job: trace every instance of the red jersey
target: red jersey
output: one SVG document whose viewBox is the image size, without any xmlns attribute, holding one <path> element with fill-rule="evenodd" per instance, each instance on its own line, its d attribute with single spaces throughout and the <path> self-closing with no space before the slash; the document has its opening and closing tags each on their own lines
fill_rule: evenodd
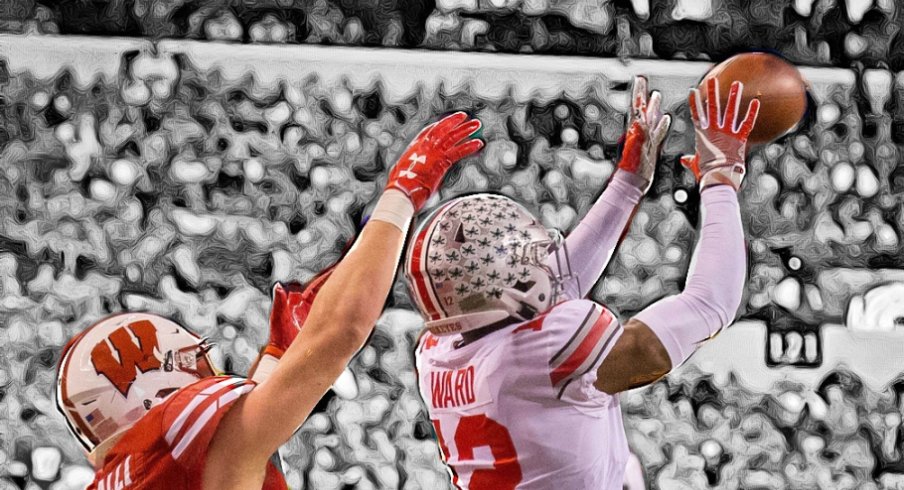
<svg viewBox="0 0 904 490">
<path fill-rule="evenodd" d="M 102 467 L 97 470 L 96 478 L 87 490 L 118 490 L 139 489 L 195 490 L 201 488 L 207 449 L 221 419 L 237 399 L 252 390 L 255 384 L 249 380 L 237 377 L 217 376 L 203 379 L 177 391 L 163 402 L 146 413 L 114 446 L 106 456 Z M 268 463 L 262 490 L 288 490 L 284 477 L 272 463 Z"/>
</svg>

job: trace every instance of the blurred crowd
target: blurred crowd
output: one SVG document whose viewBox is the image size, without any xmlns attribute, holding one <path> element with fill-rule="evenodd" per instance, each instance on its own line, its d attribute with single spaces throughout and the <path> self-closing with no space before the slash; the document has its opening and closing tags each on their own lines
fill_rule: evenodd
<svg viewBox="0 0 904 490">
<path fill-rule="evenodd" d="M 483 121 L 487 149 L 451 174 L 439 199 L 480 190 L 499 191 L 524 203 L 548 225 L 568 232 L 590 207 L 613 170 L 626 114 L 596 95 L 539 102 L 511 97 L 483 98 L 463 88 L 437 96 L 425 89 L 402 102 L 388 102 L 381 87 L 331 86 L 315 80 L 260 91 L 169 58 L 144 53 L 127 58 L 119 78 L 81 90 L 66 71 L 47 79 L 0 69 L 0 341 L 0 412 L 6 415 L 0 450 L 0 488 L 75 488 L 89 476 L 79 449 L 54 408 L 53 385 L 58 352 L 67 339 L 109 312 L 125 309 L 152 311 L 173 318 L 217 343 L 220 367 L 243 374 L 266 339 L 269 285 L 278 280 L 305 280 L 335 260 L 382 187 L 388 168 L 413 135 L 443 112 L 464 108 Z M 877 70 L 865 72 L 853 86 L 822 84 L 803 130 L 753 153 L 742 201 L 750 255 L 750 278 L 744 316 L 766 320 L 772 329 L 815 330 L 822 322 L 842 322 L 848 302 L 903 269 L 899 230 L 904 229 L 904 175 L 895 167 L 904 139 L 904 94 L 891 72 Z M 754 394 L 735 382 L 720 387 L 703 380 L 692 386 L 661 384 L 624 397 L 630 440 L 651 481 L 661 488 L 904 488 L 899 448 L 900 407 L 897 393 L 867 393 L 849 373 L 841 372 L 820 390 L 790 385 L 783 394 Z M 352 364 L 361 392 L 356 400 L 327 399 L 283 455 L 291 486 L 308 488 L 441 488 L 448 483 L 414 384 L 410 351 L 421 324 L 400 281 L 373 339 Z M 655 182 L 606 275 L 592 294 L 626 318 L 659 297 L 680 291 L 696 235 L 698 200 L 692 176 L 681 168 L 676 157 L 693 146 L 687 111 L 680 109 Z"/>
<path fill-rule="evenodd" d="M 904 34 L 901 27 L 904 16 L 901 5 L 893 0 L 793 0 L 769 1 L 725 0 L 375 0 L 264 0 L 252 2 L 232 0 L 8 0 L 0 6 L 0 31 L 186 38 L 243 42 L 314 43 L 541 53 L 669 59 L 720 59 L 739 50 L 754 48 L 774 49 L 801 64 L 904 70 Z"/>
<path fill-rule="evenodd" d="M 904 489 L 904 461 L 901 450 L 904 434 L 901 430 L 901 414 L 904 409 L 904 385 L 898 382 L 881 391 L 870 390 L 850 371 L 840 369 L 833 372 L 818 386 L 805 386 L 789 381 L 767 394 L 753 392 L 733 378 L 721 384 L 709 376 L 685 377 L 679 383 L 666 378 L 640 393 L 628 392 L 621 398 L 630 446 L 644 464 L 649 488 L 672 489 L 740 488 L 785 489 Z"/>
</svg>

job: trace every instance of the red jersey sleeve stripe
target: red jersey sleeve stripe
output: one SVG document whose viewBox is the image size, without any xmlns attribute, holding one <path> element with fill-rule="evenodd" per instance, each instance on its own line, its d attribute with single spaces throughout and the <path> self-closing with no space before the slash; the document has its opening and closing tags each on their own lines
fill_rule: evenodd
<svg viewBox="0 0 904 490">
<path fill-rule="evenodd" d="M 593 325 L 596 318 L 600 310 L 597 305 L 592 305 L 582 321 L 581 325 L 555 355 L 549 361 L 550 366 L 555 366 L 561 363 L 561 361 L 569 356 L 574 349 L 586 335 L 590 325 Z"/>
<path fill-rule="evenodd" d="M 195 421 L 191 427 L 183 436 L 172 450 L 172 457 L 177 461 L 184 452 L 204 429 L 217 412 L 227 407 L 241 396 L 249 392 L 254 388 L 254 384 L 245 384 L 241 386 L 235 387 L 219 396 L 211 403 L 207 407 Z"/>
<path fill-rule="evenodd" d="M 181 412 L 165 435 L 166 442 L 171 445 L 176 437 L 192 414 L 196 411 L 201 404 L 209 399 L 211 395 L 215 394 L 222 389 L 239 384 L 243 383 L 247 380 L 240 378 L 236 378 L 230 377 L 219 381 L 207 387 L 194 396 Z"/>
<path fill-rule="evenodd" d="M 608 336 L 604 342 L 598 343 L 598 347 L 591 356 L 588 356 L 587 360 L 576 370 L 574 374 L 568 377 L 567 380 L 560 384 L 561 387 L 557 395 L 557 399 L 561 399 L 566 389 L 570 383 L 586 374 L 598 364 L 600 359 L 610 350 L 610 346 L 616 339 L 620 337 L 623 327 L 616 322 L 614 331 Z"/>
<path fill-rule="evenodd" d="M 588 360 L 592 360 L 607 347 L 608 342 L 617 332 L 620 326 L 608 310 L 603 309 L 601 313 L 575 350 L 561 364 L 554 368 L 550 375 L 551 382 L 557 388 L 571 377 L 581 372 L 581 368 Z"/>
</svg>

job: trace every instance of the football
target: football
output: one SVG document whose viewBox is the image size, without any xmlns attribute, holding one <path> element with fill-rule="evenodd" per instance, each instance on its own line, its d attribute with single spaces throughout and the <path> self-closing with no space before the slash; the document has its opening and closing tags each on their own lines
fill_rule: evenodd
<svg viewBox="0 0 904 490">
<path fill-rule="evenodd" d="M 732 81 L 741 81 L 744 85 L 738 120 L 742 120 L 752 98 L 759 98 L 761 105 L 756 123 L 748 141 L 754 145 L 769 143 L 795 130 L 801 122 L 807 110 L 807 83 L 794 65 L 778 56 L 763 52 L 753 52 L 736 55 L 718 64 L 705 75 L 699 86 L 705 105 L 706 97 L 706 81 L 714 76 L 718 78 L 720 105 L 725 107 Z"/>
</svg>

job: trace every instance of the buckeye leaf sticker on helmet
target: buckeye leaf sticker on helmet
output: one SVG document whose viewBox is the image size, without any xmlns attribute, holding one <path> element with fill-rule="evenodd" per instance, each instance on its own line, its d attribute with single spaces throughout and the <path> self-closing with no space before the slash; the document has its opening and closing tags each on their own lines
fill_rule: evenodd
<svg viewBox="0 0 904 490">
<path fill-rule="evenodd" d="M 551 254 L 562 264 L 568 264 L 566 251 L 562 248 L 557 234 L 551 233 L 525 208 L 507 197 L 493 194 L 476 194 L 455 199 L 440 207 L 422 226 L 415 235 L 406 257 L 405 272 L 411 289 L 421 311 L 427 319 L 427 326 L 434 334 L 445 335 L 472 330 L 510 319 L 527 320 L 555 304 L 565 277 L 552 271 L 546 264 Z M 568 267 L 559 268 L 568 274 Z"/>
</svg>

